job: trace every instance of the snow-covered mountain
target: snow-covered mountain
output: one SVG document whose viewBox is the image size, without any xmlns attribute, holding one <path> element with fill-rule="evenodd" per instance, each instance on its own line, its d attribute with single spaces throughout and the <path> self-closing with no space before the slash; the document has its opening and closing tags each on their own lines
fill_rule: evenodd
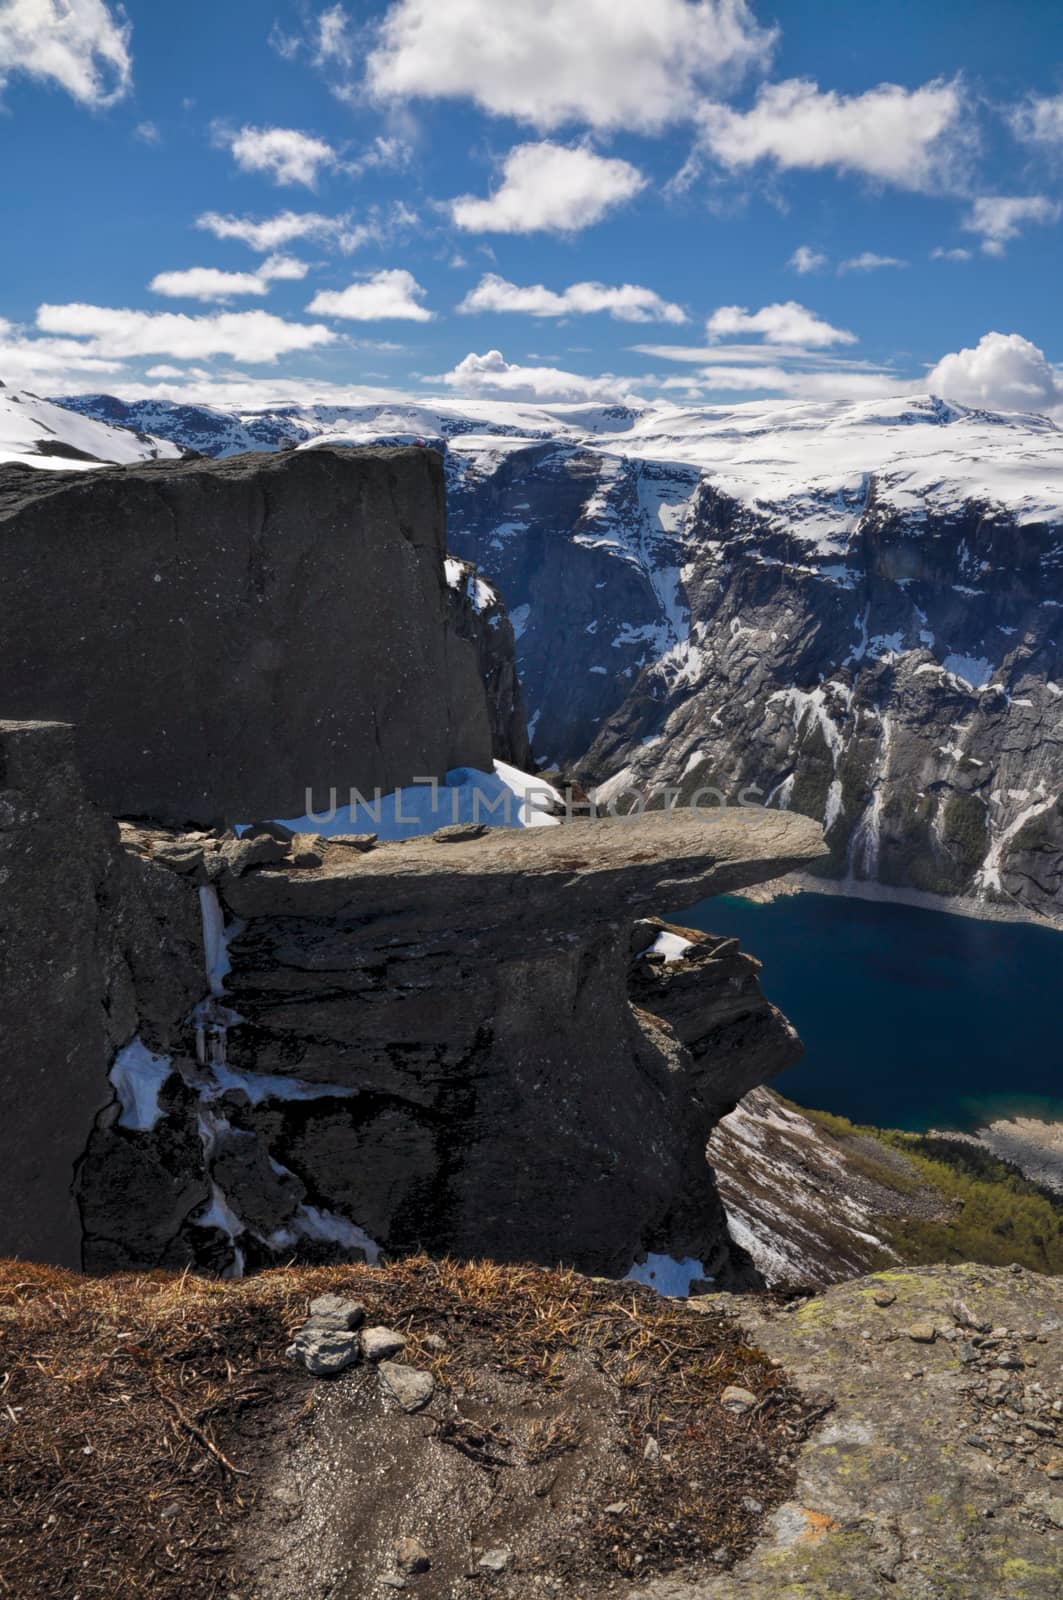
<svg viewBox="0 0 1063 1600">
<path fill-rule="evenodd" d="M 71 469 L 90 468 L 105 463 L 119 463 L 179 457 L 183 452 L 179 445 L 123 426 L 117 427 L 95 419 L 88 413 L 78 416 L 67 407 L 41 398 L 29 392 L 11 389 L 0 383 L 0 462 L 20 462 L 34 467 Z"/>
<path fill-rule="evenodd" d="M 1063 431 L 1040 415 L 984 413 L 922 394 L 860 403 L 761 401 L 723 407 L 538 405 L 499 401 L 396 401 L 388 405 L 279 407 L 244 415 L 95 396 L 64 402 L 93 417 L 123 422 L 213 454 L 278 445 L 420 440 L 446 452 L 452 550 L 477 564 L 504 597 L 519 638 L 518 661 L 539 756 L 577 767 L 586 782 L 639 791 L 718 789 L 730 799 L 743 792 L 820 817 L 828 830 L 835 876 L 1013 901 L 1063 917 L 1063 653 L 1058 636 L 1063 598 Z"/>
</svg>

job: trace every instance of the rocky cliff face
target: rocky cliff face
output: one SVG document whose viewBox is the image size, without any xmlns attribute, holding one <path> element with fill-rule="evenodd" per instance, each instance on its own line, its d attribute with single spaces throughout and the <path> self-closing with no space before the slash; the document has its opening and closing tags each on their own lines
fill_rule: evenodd
<svg viewBox="0 0 1063 1600">
<path fill-rule="evenodd" d="M 94 1118 L 114 1097 L 107 1075 L 117 1052 L 139 1027 L 163 1050 L 178 1038 L 202 970 L 199 908 L 194 887 L 150 861 L 134 858 L 118 846 L 118 829 L 86 800 L 75 763 L 73 730 L 63 725 L 0 722 L 0 1038 L 0 1104 L 3 1114 L 3 1158 L 0 1162 L 0 1254 L 81 1266 L 82 1231 L 73 1194 L 74 1170 L 84 1154 Z"/>
<path fill-rule="evenodd" d="M 238 462 L 187 461 L 71 474 L 0 467 L 0 572 L 6 604 L 0 663 L 4 710 L 13 717 L 74 722 L 88 795 L 109 813 L 208 823 L 303 814 L 308 793 L 385 790 L 459 766 L 491 768 L 493 727 L 513 723 L 514 682 L 496 675 L 490 711 L 480 673 L 483 622 L 460 603 L 446 583 L 444 478 L 438 457 L 426 451 L 321 452 L 242 457 Z M 500 626 L 494 648 L 503 663 L 505 640 Z"/>
<path fill-rule="evenodd" d="M 220 451 L 241 447 L 239 429 L 286 428 L 306 444 L 426 436 L 445 448 L 453 549 L 478 563 L 509 605 L 536 753 L 597 783 L 615 779 L 643 793 L 668 786 L 717 787 L 730 797 L 749 785 L 774 806 L 790 806 L 825 823 L 834 877 L 995 900 L 1060 919 L 1063 914 L 1063 669 L 1057 623 L 1063 598 L 1063 433 L 1043 417 L 975 412 L 926 395 L 854 404 L 756 402 L 720 408 L 536 406 L 491 402 L 279 409 L 238 418 L 197 409 L 195 422 L 155 403 L 122 407 L 121 419 Z M 92 416 L 116 414 L 106 397 L 77 401 Z"/>
<path fill-rule="evenodd" d="M 755 965 L 732 945 L 694 935 L 678 960 L 654 923 L 631 925 L 663 899 L 731 891 L 820 854 L 818 829 L 797 816 L 680 814 L 451 838 L 448 834 L 373 848 L 327 843 L 317 866 L 300 868 L 281 858 L 236 872 L 229 848 L 138 830 L 129 840 L 136 855 L 199 876 L 207 929 L 208 971 L 176 1047 L 143 1033 L 115 1062 L 115 1103 L 99 1117 L 78 1182 L 90 1269 L 195 1262 L 229 1273 L 298 1255 L 308 1259 L 416 1251 L 558 1263 L 617 1276 L 648 1252 L 690 1261 L 690 1271 L 734 1284 L 757 1281 L 742 1252 L 732 1248 L 704 1151 L 711 1126 L 749 1087 L 789 1065 L 798 1049 L 792 1030 L 758 992 Z"/>
</svg>

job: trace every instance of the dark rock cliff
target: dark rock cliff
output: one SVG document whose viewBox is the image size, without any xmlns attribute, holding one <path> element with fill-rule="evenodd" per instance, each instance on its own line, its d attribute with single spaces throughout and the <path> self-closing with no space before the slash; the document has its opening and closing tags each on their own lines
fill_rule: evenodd
<svg viewBox="0 0 1063 1600">
<path fill-rule="evenodd" d="M 491 767 L 493 726 L 480 674 L 481 645 L 472 626 L 456 617 L 445 575 L 445 504 L 441 460 L 425 450 L 320 451 L 152 464 L 77 474 L 45 473 L 18 465 L 0 469 L 0 580 L 6 600 L 0 659 L 3 710 L 14 718 L 73 722 L 88 796 L 111 814 L 208 823 L 304 813 L 307 791 L 394 789 L 420 775 L 441 775 L 454 766 Z"/>
<path fill-rule="evenodd" d="M 224 978 L 157 1071 L 151 1116 L 133 1123 L 126 1098 L 99 1118 L 79 1180 L 88 1265 L 95 1269 L 192 1261 L 228 1272 L 287 1258 L 416 1250 L 573 1265 L 608 1274 L 623 1273 L 645 1251 L 698 1260 L 724 1283 L 755 1280 L 731 1242 L 704 1152 L 710 1129 L 749 1087 L 786 1067 L 798 1053 L 793 1031 L 758 992 L 755 963 L 708 939 L 671 975 L 650 966 L 644 929 L 634 939 L 638 976 L 632 977 L 632 923 L 661 900 L 733 891 L 820 854 L 819 830 L 801 818 L 746 812 L 712 816 L 687 813 L 523 830 L 496 829 L 462 844 L 429 838 L 362 850 L 328 844 L 321 867 L 301 871 L 282 861 L 235 876 L 223 866 L 203 895 L 214 896 Z M 174 851 L 172 839 L 140 831 L 130 845 L 149 860 Z"/>
<path fill-rule="evenodd" d="M 86 801 L 74 759 L 73 730 L 61 725 L 0 722 L 0 1105 L 3 1133 L 0 1166 L 0 1254 L 81 1266 L 81 1228 L 72 1191 L 75 1166 L 83 1156 L 94 1117 L 114 1096 L 107 1075 L 116 1052 L 139 1026 L 165 1049 L 177 1039 L 202 968 L 199 908 L 194 888 L 168 871 L 119 849 L 117 827 Z"/>
</svg>

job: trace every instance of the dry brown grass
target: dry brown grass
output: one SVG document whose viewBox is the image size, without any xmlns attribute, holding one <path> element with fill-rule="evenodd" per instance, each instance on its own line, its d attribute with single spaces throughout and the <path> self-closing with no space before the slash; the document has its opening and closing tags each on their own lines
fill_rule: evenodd
<svg viewBox="0 0 1063 1600">
<path fill-rule="evenodd" d="M 601 1520 L 588 1535 L 594 1558 L 611 1571 L 647 1573 L 702 1559 L 722 1544 L 735 1554 L 749 1546 L 758 1519 L 743 1502 L 751 1496 L 769 1508 L 788 1491 L 791 1456 L 805 1431 L 807 1410 L 781 1374 L 722 1317 L 697 1315 L 638 1286 L 590 1281 L 571 1273 L 417 1258 L 383 1267 L 286 1268 L 236 1283 L 160 1274 L 89 1279 L 48 1268 L 0 1262 L 0 1594 L 26 1600 L 192 1599 L 250 1595 L 240 1559 L 241 1530 L 255 1506 L 264 1427 L 299 1430 L 323 1389 L 283 1354 L 314 1295 L 347 1292 L 366 1302 L 370 1318 L 404 1330 L 410 1358 L 451 1390 L 472 1387 L 484 1365 L 562 1393 L 575 1351 L 606 1375 L 630 1439 L 622 1491 L 628 1507 L 620 1542 L 615 1518 Z M 581 1420 L 574 1413 L 529 1434 L 524 1443 L 481 1437 L 484 1470 L 503 1470 L 517 1448 L 526 1463 L 580 1449 Z M 754 1413 L 736 1418 L 717 1405 L 721 1388 L 737 1382 L 759 1397 Z M 652 1434 L 664 1458 L 652 1472 L 643 1461 L 643 1442 Z M 441 1351 L 422 1343 L 429 1333 L 445 1336 Z"/>
</svg>

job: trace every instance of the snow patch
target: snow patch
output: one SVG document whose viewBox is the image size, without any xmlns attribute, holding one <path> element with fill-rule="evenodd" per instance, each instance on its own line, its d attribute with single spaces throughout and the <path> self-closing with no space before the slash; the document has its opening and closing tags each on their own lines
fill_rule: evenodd
<svg viewBox="0 0 1063 1600">
<path fill-rule="evenodd" d="M 159 1096 L 161 1089 L 173 1071 L 172 1060 L 168 1057 L 153 1053 L 136 1037 L 116 1055 L 109 1073 L 109 1078 L 117 1093 L 121 1109 L 117 1125 L 140 1132 L 149 1131 L 155 1127 L 161 1115 Z"/>
</svg>

